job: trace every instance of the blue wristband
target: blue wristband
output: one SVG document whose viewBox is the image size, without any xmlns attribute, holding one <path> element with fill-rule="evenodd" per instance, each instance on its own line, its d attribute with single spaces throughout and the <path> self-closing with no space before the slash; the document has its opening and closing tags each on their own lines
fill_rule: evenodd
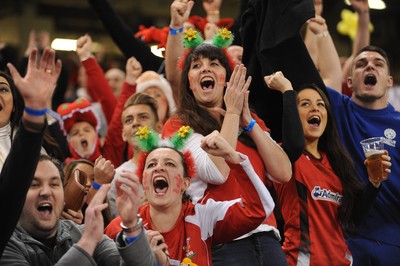
<svg viewBox="0 0 400 266">
<path fill-rule="evenodd" d="M 133 242 L 141 236 L 143 231 L 141 231 L 137 236 L 131 237 L 126 237 L 123 233 L 122 238 L 127 245 L 131 244 Z"/>
<path fill-rule="evenodd" d="M 97 190 L 99 190 L 101 188 L 101 184 L 100 184 L 93 182 L 92 187 Z"/>
<path fill-rule="evenodd" d="M 26 113 L 32 116 L 41 116 L 46 115 L 46 114 L 48 110 L 47 108 L 38 110 L 36 109 L 32 109 L 28 107 L 25 107 L 24 110 Z"/>
<path fill-rule="evenodd" d="M 256 123 L 256 121 L 253 117 L 251 121 L 249 124 L 244 130 L 249 132 L 250 131 L 253 129 Z"/>
<path fill-rule="evenodd" d="M 169 29 L 169 33 L 172 35 L 176 35 L 182 32 L 183 32 L 183 27 L 179 28 L 180 29 L 175 29 L 170 27 Z"/>
</svg>

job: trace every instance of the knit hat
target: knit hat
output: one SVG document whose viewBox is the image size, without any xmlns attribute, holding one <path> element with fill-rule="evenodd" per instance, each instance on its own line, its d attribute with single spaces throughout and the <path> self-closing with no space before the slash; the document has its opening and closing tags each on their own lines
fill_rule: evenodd
<svg viewBox="0 0 400 266">
<path fill-rule="evenodd" d="M 136 92 L 142 93 L 147 89 L 151 87 L 156 87 L 160 89 L 164 94 L 168 102 L 169 108 L 169 114 L 170 116 L 175 112 L 176 108 L 176 104 L 174 98 L 173 99 L 172 89 L 169 83 L 166 79 L 159 75 L 160 76 L 156 79 L 149 80 L 141 83 L 138 83 L 136 90 Z"/>
<path fill-rule="evenodd" d="M 66 136 L 72 127 L 76 122 L 88 122 L 98 131 L 100 127 L 100 124 L 91 104 L 87 99 L 81 97 L 70 103 L 64 103 L 60 105 L 57 109 L 57 113 L 59 114 L 61 118 L 59 121 L 60 127 Z"/>
</svg>

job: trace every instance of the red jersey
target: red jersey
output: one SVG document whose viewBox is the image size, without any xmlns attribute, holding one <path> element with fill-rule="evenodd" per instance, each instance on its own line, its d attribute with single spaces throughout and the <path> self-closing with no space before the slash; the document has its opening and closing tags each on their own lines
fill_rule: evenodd
<svg viewBox="0 0 400 266">
<path fill-rule="evenodd" d="M 303 153 L 294 165 L 293 175 L 290 181 L 284 184 L 280 184 L 274 183 L 284 219 L 284 233 L 285 239 L 283 247 L 289 265 L 350 265 L 352 259 L 351 254 L 347 247 L 339 221 L 339 208 L 341 204 L 343 195 L 342 185 L 340 180 L 333 171 L 325 154 L 321 152 L 322 160 L 316 159 L 310 155 Z"/>
</svg>

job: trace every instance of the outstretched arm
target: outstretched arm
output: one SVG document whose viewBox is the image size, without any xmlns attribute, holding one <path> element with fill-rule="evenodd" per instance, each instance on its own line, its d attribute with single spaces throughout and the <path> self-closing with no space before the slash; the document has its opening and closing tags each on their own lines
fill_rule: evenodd
<svg viewBox="0 0 400 266">
<path fill-rule="evenodd" d="M 124 23 L 107 0 L 89 0 L 90 5 L 97 13 L 101 21 L 118 47 L 125 56 L 127 58 L 134 56 L 142 63 L 144 71 L 150 70 L 157 71 L 159 70 L 161 65 L 162 65 L 163 59 L 154 55 L 151 51 L 149 46 L 140 40 L 134 38 L 135 32 Z"/>
<path fill-rule="evenodd" d="M 178 67 L 178 63 L 179 57 L 183 55 L 184 49 L 182 41 L 183 36 L 184 32 L 183 31 L 184 23 L 188 18 L 194 3 L 193 1 L 186 1 L 188 0 L 181 1 L 175 0 L 171 5 L 170 13 L 171 11 L 170 32 L 167 41 L 165 57 L 166 69 L 166 76 L 168 81 L 170 82 L 174 97 L 175 102 L 179 104 L 177 97 L 179 93 L 180 85 L 181 71 Z"/>
<path fill-rule="evenodd" d="M 117 103 L 117 100 L 108 82 L 102 69 L 91 52 L 92 48 L 92 38 L 87 34 L 77 39 L 77 47 L 76 51 L 85 70 L 87 77 L 87 89 L 90 96 L 96 101 L 100 102 L 103 112 L 106 118 L 108 124 L 110 123 L 115 107 Z"/>
<path fill-rule="evenodd" d="M 45 49 L 38 65 L 36 62 L 38 51 L 34 47 L 29 56 L 27 70 L 27 74 L 22 78 L 20 74 L 12 64 L 7 64 L 13 79 L 24 100 L 25 106 L 29 109 L 25 109 L 22 120 L 22 124 L 14 139 L 9 153 L 2 170 L 0 178 L 0 209 L 2 213 L 7 213 L 7 219 L 4 220 L 4 225 L 0 233 L 0 257 L 17 223 L 20 214 L 24 205 L 26 194 L 31 184 L 38 160 L 41 148 L 45 126 L 45 110 L 48 102 L 51 98 L 58 77 L 61 71 L 61 60 L 55 61 L 55 51 L 50 49 Z"/>
<path fill-rule="evenodd" d="M 338 53 L 331 37 L 329 33 L 327 25 L 325 19 L 317 15 L 316 17 L 309 20 L 308 23 L 308 29 L 315 35 L 314 40 L 316 44 L 317 53 L 318 53 L 316 60 L 317 60 L 316 65 L 319 70 L 321 76 L 326 86 L 330 87 L 340 92 L 342 85 L 342 70 Z"/>
<path fill-rule="evenodd" d="M 209 22 L 214 23 L 218 22 L 220 18 L 220 12 L 222 1 L 223 0 L 203 0 L 203 9 L 204 9 L 206 13 L 206 17 Z"/>
<path fill-rule="evenodd" d="M 357 52 L 362 48 L 370 44 L 370 35 L 369 28 L 370 18 L 368 0 L 350 0 L 351 5 L 355 10 L 358 15 L 358 19 L 357 30 L 354 42 L 353 43 L 352 53 L 350 57 L 346 59 L 346 60 L 343 66 L 343 80 L 347 80 L 348 76 L 350 76 L 351 65 L 354 57 Z"/>
</svg>

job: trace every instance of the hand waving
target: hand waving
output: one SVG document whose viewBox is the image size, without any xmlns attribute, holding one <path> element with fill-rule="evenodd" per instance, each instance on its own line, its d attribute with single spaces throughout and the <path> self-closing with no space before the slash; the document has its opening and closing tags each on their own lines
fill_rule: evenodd
<svg viewBox="0 0 400 266">
<path fill-rule="evenodd" d="M 24 100 L 26 108 L 27 107 L 38 110 L 44 109 L 47 107 L 47 103 L 51 98 L 53 92 L 58 78 L 61 71 L 61 60 L 55 61 L 55 51 L 49 48 L 45 48 L 38 64 L 36 64 L 36 59 L 38 55 L 38 51 L 35 47 L 29 55 L 27 71 L 25 77 L 22 77 L 15 67 L 10 63 L 7 64 L 13 79 Z"/>
</svg>

